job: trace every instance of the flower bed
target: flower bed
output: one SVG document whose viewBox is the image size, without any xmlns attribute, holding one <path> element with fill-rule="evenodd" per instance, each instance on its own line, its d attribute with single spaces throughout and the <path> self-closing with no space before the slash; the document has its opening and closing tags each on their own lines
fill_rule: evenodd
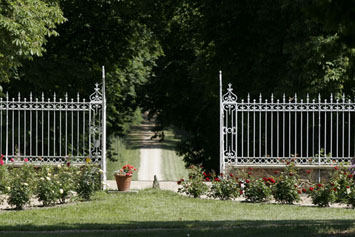
<svg viewBox="0 0 355 237">
<path fill-rule="evenodd" d="M 243 197 L 247 202 L 263 202 L 273 200 L 276 202 L 284 204 L 293 204 L 299 202 L 301 199 L 310 198 L 313 204 L 321 207 L 325 207 L 331 204 L 340 204 L 355 208 L 355 172 L 354 167 L 348 168 L 341 166 L 335 166 L 333 170 L 329 172 L 329 179 L 322 183 L 313 182 L 311 178 L 313 170 L 309 170 L 301 171 L 310 177 L 308 180 L 299 179 L 299 172 L 296 168 L 293 162 L 289 162 L 284 170 L 274 170 L 273 175 L 260 178 L 253 175 L 253 168 L 242 170 L 237 175 L 233 174 L 226 175 L 224 178 L 222 174 L 210 173 L 205 172 L 202 166 L 191 166 L 189 169 L 189 178 L 186 180 L 182 179 L 177 182 L 181 186 L 178 190 L 179 193 L 183 193 L 195 198 L 205 195 L 210 198 L 225 200 L 231 200 Z"/>
<path fill-rule="evenodd" d="M 95 191 L 101 188 L 100 175 L 101 171 L 97 166 L 88 164 L 81 166 L 72 166 L 69 164 L 65 165 L 47 166 L 35 167 L 30 164 L 26 163 L 20 167 L 14 167 L 11 165 L 0 164 L 0 203 L 6 203 L 16 209 L 22 209 L 24 206 L 29 205 L 31 200 L 36 200 L 46 206 L 62 203 L 76 199 L 89 200 Z"/>
</svg>

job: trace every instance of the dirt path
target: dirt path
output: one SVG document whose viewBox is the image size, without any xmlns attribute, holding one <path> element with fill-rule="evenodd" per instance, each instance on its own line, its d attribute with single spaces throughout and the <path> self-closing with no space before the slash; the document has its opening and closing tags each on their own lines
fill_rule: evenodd
<svg viewBox="0 0 355 237">
<path fill-rule="evenodd" d="M 162 164 L 162 149 L 158 148 L 148 148 L 146 149 L 140 149 L 140 168 L 138 172 L 138 180 L 152 180 L 154 179 L 154 175 L 156 175 L 159 180 L 164 180 L 164 177 L 163 177 L 161 168 Z"/>
</svg>

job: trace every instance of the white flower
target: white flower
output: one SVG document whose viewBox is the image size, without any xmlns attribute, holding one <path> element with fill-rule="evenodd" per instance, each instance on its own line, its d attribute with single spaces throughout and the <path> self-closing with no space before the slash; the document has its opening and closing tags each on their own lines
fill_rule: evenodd
<svg viewBox="0 0 355 237">
<path fill-rule="evenodd" d="M 43 181 L 45 179 L 42 177 L 39 179 Z"/>
<path fill-rule="evenodd" d="M 350 194 L 351 190 L 350 188 L 347 188 L 346 191 L 347 194 Z"/>
<path fill-rule="evenodd" d="M 63 192 L 63 189 L 60 189 L 59 192 L 61 194 L 63 194 L 64 190 Z"/>
<path fill-rule="evenodd" d="M 46 177 L 46 178 L 49 182 L 51 180 L 50 177 Z"/>
<path fill-rule="evenodd" d="M 27 183 L 23 183 L 23 185 L 28 186 L 28 184 Z"/>
<path fill-rule="evenodd" d="M 243 190 L 245 186 L 242 182 L 241 187 L 242 191 Z"/>
<path fill-rule="evenodd" d="M 103 174 L 103 170 L 101 168 L 99 171 L 100 174 Z"/>
<path fill-rule="evenodd" d="M 10 187 L 6 187 L 9 192 L 11 189 Z"/>
<path fill-rule="evenodd" d="M 102 181 L 101 183 L 102 185 L 106 185 L 106 182 Z"/>
<path fill-rule="evenodd" d="M 61 168 L 61 164 L 59 164 L 58 163 L 57 168 Z"/>
</svg>

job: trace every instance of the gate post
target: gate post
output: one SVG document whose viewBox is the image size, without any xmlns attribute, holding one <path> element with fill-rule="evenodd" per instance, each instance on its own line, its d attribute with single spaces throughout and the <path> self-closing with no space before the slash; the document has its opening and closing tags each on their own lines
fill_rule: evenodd
<svg viewBox="0 0 355 237">
<path fill-rule="evenodd" d="M 220 145 L 220 174 L 224 174 L 223 175 L 224 178 L 225 166 L 224 160 L 223 158 L 224 146 L 223 127 L 223 115 L 222 92 L 222 72 L 220 69 L 219 74 L 219 93 L 220 103 L 219 107 L 220 107 L 219 111 L 220 115 L 220 125 L 219 123 L 220 131 L 220 137 L 219 135 L 220 142 L 219 147 Z"/>
<path fill-rule="evenodd" d="M 102 87 L 102 111 L 103 109 L 102 118 L 102 154 L 101 152 L 102 158 L 102 168 L 103 170 L 102 179 L 104 183 L 103 188 L 105 191 L 106 187 L 106 104 L 105 85 L 105 68 L 106 67 L 102 66 L 102 78 L 103 82 Z"/>
</svg>

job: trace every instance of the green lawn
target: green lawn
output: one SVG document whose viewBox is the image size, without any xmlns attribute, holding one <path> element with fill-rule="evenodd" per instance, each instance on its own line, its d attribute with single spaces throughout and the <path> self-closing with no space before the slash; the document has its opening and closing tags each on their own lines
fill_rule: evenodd
<svg viewBox="0 0 355 237">
<path fill-rule="evenodd" d="M 97 193 L 93 201 L 58 207 L 19 211 L 6 211 L 0 212 L 0 230 L 38 231 L 69 230 L 91 230 L 91 232 L 59 232 L 52 236 L 93 236 L 97 234 L 108 236 L 115 236 L 119 233 L 130 236 L 148 235 L 155 236 L 163 236 L 167 234 L 171 236 L 216 236 L 234 236 L 238 234 L 245 236 L 265 235 L 276 236 L 289 236 L 329 234 L 342 234 L 355 235 L 355 210 L 350 209 L 305 207 L 288 205 L 268 204 L 255 204 L 213 200 L 194 199 L 178 195 L 170 191 L 143 190 L 136 193 L 108 193 L 103 192 Z M 0 233 L 1 236 L 22 236 L 21 233 Z M 22 233 L 29 237 L 30 233 Z M 40 235 L 34 232 L 32 236 Z"/>
<path fill-rule="evenodd" d="M 115 153 L 114 158 L 118 161 L 112 161 L 108 160 L 107 163 L 107 179 L 110 180 L 114 180 L 114 176 L 113 175 L 114 171 L 118 170 L 123 167 L 122 166 L 126 164 L 130 164 L 139 169 L 140 161 L 140 151 L 137 149 L 132 149 L 128 148 L 123 139 L 116 136 L 113 140 L 112 145 L 114 155 Z M 137 173 L 136 171 L 133 175 L 132 180 L 137 180 Z"/>
<path fill-rule="evenodd" d="M 186 179 L 188 175 L 188 172 L 186 168 L 185 169 L 185 164 L 182 158 L 182 157 L 177 156 L 176 152 L 177 151 L 164 149 L 163 151 L 162 149 L 162 157 L 163 163 L 162 161 L 163 172 L 163 176 L 166 180 L 175 181 L 181 178 L 185 178 Z"/>
</svg>

